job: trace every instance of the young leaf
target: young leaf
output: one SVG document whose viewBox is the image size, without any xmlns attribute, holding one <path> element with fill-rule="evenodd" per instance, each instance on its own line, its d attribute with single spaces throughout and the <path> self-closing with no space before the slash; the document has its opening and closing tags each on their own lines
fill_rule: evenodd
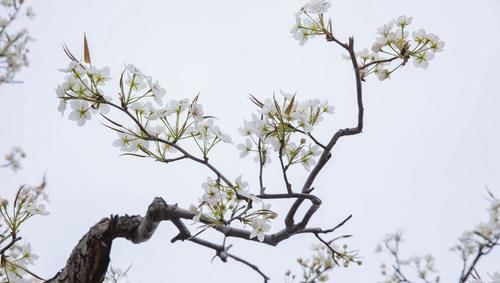
<svg viewBox="0 0 500 283">
<path fill-rule="evenodd" d="M 290 114 L 293 107 L 295 96 L 296 95 L 294 95 L 291 100 L 288 106 L 285 110 L 285 114 L 288 115 Z"/>
<path fill-rule="evenodd" d="M 90 51 L 89 52 L 88 42 L 86 36 L 86 34 L 84 34 L 84 62 L 90 64 L 91 64 Z"/>
</svg>

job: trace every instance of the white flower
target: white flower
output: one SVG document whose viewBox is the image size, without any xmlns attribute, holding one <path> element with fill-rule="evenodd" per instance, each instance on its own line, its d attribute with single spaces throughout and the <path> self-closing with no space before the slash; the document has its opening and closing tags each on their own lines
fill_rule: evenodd
<svg viewBox="0 0 500 283">
<path fill-rule="evenodd" d="M 199 223 L 200 221 L 200 217 L 202 216 L 203 208 L 204 207 L 199 207 L 193 204 L 191 204 L 189 208 L 189 211 L 195 214 L 195 215 L 192 220 L 193 220 L 193 223 L 191 224 Z"/>
<path fill-rule="evenodd" d="M 61 99 L 59 101 L 58 107 L 57 109 L 59 113 L 60 111 L 62 116 L 63 115 L 66 109 L 67 104 L 65 100 Z"/>
<path fill-rule="evenodd" d="M 252 139 L 247 138 L 245 141 L 245 144 L 238 144 L 237 147 L 241 152 L 240 154 L 240 158 L 246 157 L 249 153 L 251 151 L 252 151 L 253 144 L 251 140 Z"/>
<path fill-rule="evenodd" d="M 238 130 L 242 136 L 248 136 L 252 135 L 253 127 L 254 126 L 252 122 L 249 122 L 245 120 L 244 123 L 243 127 L 238 129 Z"/>
<path fill-rule="evenodd" d="M 445 42 L 441 41 L 440 41 L 438 36 L 434 34 L 428 34 L 427 36 L 428 40 L 429 38 L 431 51 L 435 52 L 439 52 L 443 51 L 444 45 L 445 47 Z"/>
<path fill-rule="evenodd" d="M 36 260 L 40 257 L 39 256 L 33 253 L 32 254 L 31 244 L 29 243 L 25 245 L 22 250 L 22 259 L 25 263 L 25 264 L 29 265 L 29 264 L 33 265 L 35 260 Z"/>
<path fill-rule="evenodd" d="M 158 81 L 153 82 L 151 77 L 147 77 L 147 82 L 153 95 L 155 100 L 159 105 L 163 105 L 163 97 L 165 96 L 166 92 L 166 90 L 159 85 Z"/>
<path fill-rule="evenodd" d="M 291 34 L 293 34 L 297 33 L 301 26 L 301 18 L 302 12 L 300 11 L 296 13 L 295 14 L 295 23 L 291 30 L 290 31 Z"/>
<path fill-rule="evenodd" d="M 380 68 L 379 69 L 378 65 L 374 72 L 377 76 L 377 78 L 381 81 L 385 80 L 385 79 L 389 78 L 390 75 L 389 70 Z"/>
<path fill-rule="evenodd" d="M 10 264 L 8 269 L 6 269 L 6 277 L 8 278 L 7 282 L 10 283 L 28 283 L 27 280 L 23 279 L 22 276 L 26 274 L 26 271 L 18 265 L 14 264 L 11 265 Z"/>
<path fill-rule="evenodd" d="M 275 136 L 269 136 L 263 141 L 267 144 L 270 144 L 275 152 L 279 151 L 280 147 L 281 147 L 281 143 L 279 139 Z"/>
<path fill-rule="evenodd" d="M 313 145 L 309 147 L 309 151 L 308 154 L 310 154 L 312 156 L 317 156 L 321 154 L 321 148 L 317 145 Z"/>
<path fill-rule="evenodd" d="M 331 7 L 331 3 L 327 2 L 329 1 L 321 0 L 311 0 L 310 2 L 305 5 L 302 9 L 302 10 L 307 12 L 310 13 L 322 14 L 326 13 L 329 8 Z"/>
<path fill-rule="evenodd" d="M 148 149 L 149 147 L 149 141 L 141 138 L 137 138 L 131 142 L 131 151 L 137 151 L 141 149 Z"/>
<path fill-rule="evenodd" d="M 169 101 L 166 111 L 167 111 L 167 115 L 169 115 L 175 113 L 181 113 L 189 107 L 189 101 L 188 99 L 176 100 L 173 99 Z"/>
<path fill-rule="evenodd" d="M 252 219 L 252 221 L 250 225 L 253 229 L 250 235 L 250 239 L 252 239 L 256 237 L 260 242 L 264 242 L 265 237 L 264 233 L 270 230 L 271 226 L 267 223 L 267 220 L 261 219 L 256 217 Z"/>
<path fill-rule="evenodd" d="M 244 189 L 248 186 L 248 182 L 242 181 L 242 177 L 241 175 L 237 177 L 235 181 L 235 188 L 238 190 L 242 190 Z"/>
<path fill-rule="evenodd" d="M 427 35 L 424 29 L 419 29 L 418 31 L 414 31 L 412 34 L 414 41 L 419 44 L 425 44 L 428 40 Z"/>
<path fill-rule="evenodd" d="M 380 42 L 376 42 L 372 45 L 371 50 L 376 53 L 380 52 L 383 46 L 383 44 L 378 43 Z"/>
<path fill-rule="evenodd" d="M 383 26 L 378 28 L 377 31 L 378 34 L 384 37 L 387 37 L 389 33 L 390 33 L 393 27 L 393 22 L 389 22 L 388 24 L 383 25 Z"/>
<path fill-rule="evenodd" d="M 78 126 L 83 126 L 86 122 L 86 121 L 91 119 L 91 115 L 89 111 L 90 106 L 87 102 L 79 100 L 71 100 L 70 105 L 73 110 L 70 114 L 69 117 L 70 120 L 77 121 Z"/>
<path fill-rule="evenodd" d="M 366 61 L 370 59 L 370 55 L 369 50 L 365 48 L 361 52 L 357 52 L 356 54 L 361 60 L 362 61 Z M 349 56 L 348 59 L 350 58 Z"/>
<path fill-rule="evenodd" d="M 139 76 L 143 77 L 144 76 L 143 74 L 135 65 L 131 64 L 127 64 L 126 66 L 126 70 L 131 73 L 136 75 Z"/>
<path fill-rule="evenodd" d="M 221 196 L 219 190 L 217 186 L 209 183 L 204 183 L 205 187 L 204 185 L 203 187 L 205 191 L 204 195 L 202 197 L 202 201 L 203 201 L 207 202 L 211 207 L 215 206 L 215 204 L 221 200 Z"/>
<path fill-rule="evenodd" d="M 44 216 L 49 214 L 49 212 L 45 210 L 45 205 L 43 204 L 38 204 L 38 205 L 34 202 L 30 203 L 29 203 L 25 208 L 27 212 L 33 215 L 42 215 Z"/>
<path fill-rule="evenodd" d="M 136 74 L 137 73 L 127 73 L 127 77 L 126 82 L 127 86 L 134 91 L 139 91 L 147 87 L 144 76 Z"/>
<path fill-rule="evenodd" d="M 307 171 L 310 171 L 311 167 L 315 165 L 316 163 L 316 161 L 310 156 L 306 156 L 302 158 L 301 163 Z"/>
<path fill-rule="evenodd" d="M 131 135 L 124 133 L 118 132 L 118 139 L 117 139 L 113 142 L 113 146 L 121 147 L 120 148 L 120 150 L 126 152 L 130 152 L 135 151 L 134 141 L 137 139 Z"/>
<path fill-rule="evenodd" d="M 300 45 L 304 45 L 308 38 L 308 34 L 306 34 L 306 32 L 302 29 L 298 29 L 293 35 L 294 39 L 298 40 Z"/>
<path fill-rule="evenodd" d="M 87 74 L 93 77 L 96 83 L 97 84 L 98 84 L 102 83 L 111 79 L 110 75 L 110 71 L 109 67 L 105 67 L 100 69 L 93 67 L 88 69 L 87 70 Z"/>
<path fill-rule="evenodd" d="M 259 111 L 260 113 L 264 115 L 268 115 L 276 111 L 276 107 L 274 102 L 273 100 L 268 98 L 269 99 L 265 99 L 264 104 L 260 110 Z"/>
<path fill-rule="evenodd" d="M 190 109 L 190 113 L 195 121 L 198 122 L 202 120 L 203 118 L 204 113 L 202 105 L 195 102 L 191 104 Z"/>
<path fill-rule="evenodd" d="M 406 26 L 410 25 L 412 21 L 412 17 L 408 17 L 404 15 L 399 17 L 394 21 L 397 26 L 404 28 Z"/>
<path fill-rule="evenodd" d="M 418 67 L 424 68 L 425 69 L 427 68 L 429 64 L 428 62 L 434 58 L 434 54 L 430 52 L 420 52 L 413 56 L 414 61 L 413 61 L 415 66 Z"/>
<path fill-rule="evenodd" d="M 333 106 L 327 103 L 329 102 L 325 100 L 321 105 L 323 109 L 324 112 L 331 114 L 333 114 L 335 110 L 334 106 Z"/>
<path fill-rule="evenodd" d="M 80 73 L 83 69 L 81 67 L 79 62 L 75 61 L 70 61 L 70 62 L 68 66 L 69 67 L 57 69 L 61 72 L 68 73 L 74 72 L 72 71 L 77 71 L 77 73 Z"/>
<path fill-rule="evenodd" d="M 231 137 L 227 134 L 223 133 L 218 126 L 212 126 L 208 128 L 209 131 L 218 138 L 225 143 L 232 143 L 232 141 Z"/>
<path fill-rule="evenodd" d="M 258 117 L 258 116 L 254 114 L 252 114 L 253 129 L 252 129 L 254 134 L 258 137 L 261 138 L 263 138 L 268 134 L 269 130 L 269 126 L 267 122 L 267 120 L 263 120 L 259 118 Z"/>
</svg>

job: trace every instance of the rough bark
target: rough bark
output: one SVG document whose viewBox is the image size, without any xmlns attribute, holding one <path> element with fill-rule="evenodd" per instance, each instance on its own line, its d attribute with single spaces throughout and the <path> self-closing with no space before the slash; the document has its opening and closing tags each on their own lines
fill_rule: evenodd
<svg viewBox="0 0 500 283">
<path fill-rule="evenodd" d="M 93 226 L 82 238 L 73 250 L 67 262 L 65 267 L 52 278 L 46 281 L 52 283 L 58 282 L 73 283 L 97 283 L 103 281 L 110 261 L 109 255 L 111 250 L 113 239 L 120 237 L 126 238 L 135 243 L 139 243 L 145 241 L 151 237 L 159 223 L 158 218 L 158 208 L 164 205 L 163 199 L 155 199 L 155 201 L 151 204 L 145 217 L 137 216 L 112 216 L 103 219 Z"/>
</svg>

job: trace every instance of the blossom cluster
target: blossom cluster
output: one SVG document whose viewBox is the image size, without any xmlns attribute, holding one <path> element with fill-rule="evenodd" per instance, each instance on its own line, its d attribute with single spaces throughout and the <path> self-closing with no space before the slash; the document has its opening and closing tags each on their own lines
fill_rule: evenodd
<svg viewBox="0 0 500 283">
<path fill-rule="evenodd" d="M 293 37 L 299 41 L 300 45 L 304 45 L 310 38 L 320 35 L 328 35 L 332 33 L 332 25 L 330 20 L 326 23 L 323 16 L 331 6 L 330 2 L 323 0 L 311 0 L 304 6 L 295 14 L 295 24 L 290 32 L 293 36 Z"/>
<path fill-rule="evenodd" d="M 109 98 L 103 96 L 102 88 L 106 81 L 110 80 L 110 71 L 108 67 L 100 68 L 82 63 L 73 59 L 66 68 L 59 70 L 67 74 L 63 83 L 57 86 L 56 91 L 57 98 L 60 98 L 58 109 L 63 115 L 66 110 L 69 103 L 72 112 L 69 115 L 69 119 L 77 122 L 78 126 L 83 126 L 87 121 L 91 120 L 92 116 L 99 113 L 104 114 L 109 113 L 109 107 L 106 102 Z"/>
<path fill-rule="evenodd" d="M 459 243 L 452 247 L 451 249 L 459 254 L 464 263 L 464 266 L 470 266 L 475 264 L 474 260 L 478 255 L 487 254 L 497 246 L 500 245 L 500 200 L 492 195 L 491 196 L 490 204 L 487 210 L 489 218 L 488 221 L 479 223 L 473 230 L 465 231 L 459 238 Z M 500 283 L 500 274 L 496 273 L 496 277 L 492 279 L 494 283 Z M 483 281 L 474 281 L 474 283 L 486 283 Z"/>
<path fill-rule="evenodd" d="M 367 48 L 357 54 L 359 67 L 361 71 L 362 80 L 371 73 L 375 74 L 379 80 L 384 80 L 390 77 L 391 74 L 406 64 L 411 58 L 415 67 L 427 68 L 430 62 L 434 57 L 436 53 L 443 51 L 445 43 L 436 35 L 432 33 L 428 33 L 423 29 L 412 31 L 410 39 L 410 34 L 409 27 L 413 19 L 403 15 L 377 29 L 377 37 L 371 48 L 371 53 Z M 395 67 L 390 67 L 392 61 L 399 62 Z"/>
<path fill-rule="evenodd" d="M 380 81 L 390 78 L 392 73 L 405 65 L 411 58 L 414 65 L 421 68 L 427 68 L 430 62 L 434 57 L 436 53 L 443 50 L 445 43 L 436 35 L 432 33 L 428 33 L 423 29 L 413 30 L 410 37 L 409 25 L 412 23 L 412 17 L 408 17 L 403 15 L 377 29 L 377 37 L 375 41 L 372 45 L 371 50 L 365 49 L 356 53 L 361 79 L 364 80 L 369 74 L 375 74 Z M 295 24 L 291 31 L 293 37 L 299 41 L 302 46 L 309 38 L 316 36 L 325 36 L 328 41 L 335 41 L 331 20 L 326 21 L 324 15 L 331 5 L 328 1 L 322 0 L 311 0 L 295 14 Z M 394 66 L 390 66 L 393 61 L 398 63 Z"/>
<path fill-rule="evenodd" d="M 13 171 L 17 171 L 22 168 L 21 167 L 21 159 L 23 159 L 26 157 L 26 153 L 19 147 L 14 147 L 10 152 L 5 155 L 5 159 L 6 163 L 1 165 L 0 166 L 1 167 L 10 167 Z"/>
<path fill-rule="evenodd" d="M 253 204 L 263 201 L 249 193 L 248 183 L 242 180 L 240 175 L 234 182 L 233 186 L 224 185 L 219 178 L 215 180 L 209 177 L 206 182 L 201 185 L 204 191 L 198 205 L 191 205 L 190 210 L 197 214 L 193 219 L 194 223 L 206 223 L 200 227 L 204 229 L 211 227 L 230 224 L 232 221 L 237 220 L 243 224 L 252 227 L 252 231 L 250 235 L 250 239 L 256 238 L 262 242 L 265 238 L 265 233 L 271 229 L 270 221 L 276 217 L 276 213 L 270 210 L 270 204 L 262 204 L 261 209 L 251 211 Z"/>
<path fill-rule="evenodd" d="M 146 75 L 135 66 L 131 64 L 126 65 L 120 77 L 119 103 L 113 102 L 113 98 L 103 94 L 102 87 L 111 79 L 109 67 L 98 68 L 89 63 L 79 61 L 70 53 L 66 50 L 67 55 L 72 59 L 68 67 L 60 70 L 66 74 L 65 81 L 56 88 L 56 95 L 60 99 L 59 110 L 63 114 L 69 104 L 72 111 L 69 115 L 69 119 L 76 121 L 79 126 L 83 125 L 96 114 L 107 115 L 110 110 L 110 106 L 128 114 L 132 119 L 134 123 L 133 127 L 125 127 L 106 118 L 112 125 L 111 129 L 115 130 L 118 136 L 114 143 L 123 153 L 145 156 L 151 157 L 160 161 L 168 161 L 166 154 L 175 153 L 176 146 L 181 140 L 192 139 L 205 158 L 213 147 L 220 142 L 232 143 L 231 137 L 214 124 L 214 118 L 210 116 L 205 116 L 202 105 L 198 101 L 198 96 L 191 100 L 187 99 L 171 99 L 167 104 L 163 103 L 167 91 L 160 86 L 159 82 Z"/>
<path fill-rule="evenodd" d="M 0 282 L 22 283 L 33 282 L 38 282 L 39 277 L 29 270 L 29 266 L 33 265 L 38 256 L 32 252 L 31 243 L 19 243 L 20 228 L 27 220 L 36 215 L 48 215 L 44 204 L 48 199 L 45 190 L 45 180 L 41 185 L 34 187 L 24 186 L 19 189 L 12 204 L 5 198 L 0 197 L 0 256 L 2 260 L 0 264 Z"/>
<path fill-rule="evenodd" d="M 474 255 L 482 248 L 500 241 L 500 199 L 493 198 L 488 209 L 488 213 L 489 217 L 488 221 L 479 224 L 472 230 L 464 232 L 459 239 L 459 243 L 452 248 L 455 251 L 459 252 L 464 260 Z"/>
<path fill-rule="evenodd" d="M 301 283 L 320 282 L 326 282 L 330 279 L 327 273 L 337 266 L 348 267 L 351 263 L 355 263 L 361 266 L 362 261 L 358 259 L 356 253 L 348 250 L 348 246 L 344 244 L 341 247 L 332 242 L 328 247 L 323 244 L 316 244 L 311 247 L 313 254 L 310 258 L 303 259 L 298 257 L 297 261 L 302 269 L 302 274 Z M 286 283 L 293 283 L 297 276 L 288 271 L 285 274 L 285 279 Z"/>
<path fill-rule="evenodd" d="M 383 252 L 392 256 L 394 262 L 388 266 L 384 263 L 381 264 L 381 273 L 384 278 L 383 283 L 391 283 L 408 282 L 404 280 L 409 280 L 406 269 L 410 269 L 414 272 L 417 279 L 423 282 L 431 283 L 433 282 L 437 283 L 440 282 L 440 278 L 435 267 L 435 258 L 429 254 L 422 256 L 412 256 L 408 258 L 401 258 L 400 250 L 399 249 L 400 245 L 403 240 L 401 233 L 386 234 L 386 236 L 382 243 L 377 246 L 376 252 Z"/>
<path fill-rule="evenodd" d="M 81 127 L 96 114 L 102 115 L 109 123 L 108 127 L 116 132 L 118 136 L 113 145 L 119 147 L 124 155 L 147 157 L 167 163 L 186 158 L 207 162 L 209 153 L 219 142 L 232 143 L 231 137 L 222 131 L 215 123 L 215 117 L 205 115 L 203 107 L 199 102 L 198 95 L 193 99 L 171 99 L 165 104 L 166 90 L 150 77 L 131 64 L 126 65 L 120 77 L 118 103 L 111 97 L 105 96 L 102 89 L 111 78 L 109 68 L 98 68 L 92 65 L 87 45 L 85 44 L 84 61 L 79 61 L 68 49 L 64 50 L 71 60 L 69 66 L 59 70 L 66 73 L 65 81 L 56 88 L 56 95 L 60 99 L 59 110 L 63 115 L 69 103 L 72 110 L 68 117 Z M 208 178 L 203 185 L 204 193 L 198 205 L 193 205 L 193 210 L 197 215 L 194 221 L 206 223 L 205 228 L 221 225 L 227 225 L 236 220 L 253 228 L 251 237 L 263 241 L 264 235 L 270 228 L 269 220 L 277 216 L 265 206 L 257 210 L 252 210 L 252 202 L 259 200 L 246 190 L 247 184 L 238 177 L 233 184 L 225 180 Z M 133 121 L 133 127 L 127 127 L 107 117 L 110 107 L 126 114 Z M 192 140 L 202 155 L 202 159 L 197 158 L 182 147 L 186 140 Z M 311 117 L 308 123 L 315 124 L 319 117 Z"/>
<path fill-rule="evenodd" d="M 325 101 L 321 101 L 317 99 L 310 99 L 303 102 L 297 101 L 296 96 L 281 91 L 282 97 L 282 101 L 279 102 L 276 98 L 271 99 L 267 99 L 262 102 L 252 96 L 252 100 L 259 108 L 257 114 L 253 114 L 250 121 L 244 121 L 243 127 L 239 129 L 240 134 L 246 137 L 245 142 L 237 146 L 240 151 L 240 157 L 246 157 L 251 151 L 256 153 L 254 160 L 264 165 L 271 161 L 271 153 L 274 152 L 278 154 L 280 159 L 286 158 L 286 168 L 296 164 L 301 164 L 308 170 L 317 163 L 314 158 L 321 153 L 321 148 L 313 138 L 313 142 L 307 142 L 310 137 L 313 130 L 323 119 L 325 113 L 333 114 L 334 108 Z"/>
<path fill-rule="evenodd" d="M 14 23 L 22 17 L 26 17 L 31 19 L 35 16 L 31 7 L 25 7 L 25 1 L 21 0 L 1 0 L 0 5 L 0 84 L 14 82 L 15 74 L 19 72 L 23 67 L 28 66 L 29 62 L 27 56 L 29 51 L 27 45 L 32 39 L 27 30 L 23 29 L 19 30 L 15 30 Z"/>
</svg>

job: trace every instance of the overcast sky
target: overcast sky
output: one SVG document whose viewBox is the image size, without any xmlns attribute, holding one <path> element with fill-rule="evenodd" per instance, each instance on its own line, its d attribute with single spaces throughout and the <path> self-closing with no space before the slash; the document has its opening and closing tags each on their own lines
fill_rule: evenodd
<svg viewBox="0 0 500 283">
<path fill-rule="evenodd" d="M 118 90 L 117 78 L 125 63 L 133 63 L 160 82 L 167 90 L 167 97 L 178 98 L 192 97 L 199 92 L 206 112 L 218 117 L 219 125 L 233 136 L 235 143 L 243 141 L 236 131 L 255 109 L 246 96 L 268 97 L 280 89 L 296 93 L 299 99 L 315 98 L 328 99 L 337 111 L 318 131 L 324 141 L 336 128 L 354 125 L 356 116 L 353 74 L 350 63 L 341 58 L 342 50 L 318 38 L 301 47 L 288 33 L 294 22 L 293 14 L 305 3 L 297 0 L 209 1 L 105 1 L 101 0 L 71 1 L 30 1 L 38 17 L 26 25 L 36 41 L 31 44 L 31 66 L 17 76 L 25 84 L 0 87 L 0 152 L 6 152 L 14 145 L 21 146 L 28 154 L 23 170 L 16 174 L 0 170 L 1 195 L 23 183 L 36 184 L 47 172 L 50 216 L 35 218 L 23 231 L 23 237 L 30 240 L 40 258 L 34 270 L 44 277 L 52 276 L 64 265 L 71 250 L 91 225 L 111 214 L 143 214 L 154 197 L 161 196 L 168 202 L 187 207 L 202 195 L 201 185 L 210 172 L 186 161 L 166 165 L 147 160 L 119 156 L 120 152 L 111 145 L 116 136 L 95 119 L 82 128 L 58 113 L 54 89 L 65 76 L 56 70 L 68 64 L 60 44 L 64 43 L 79 55 L 83 32 L 88 34 L 94 65 L 109 66 L 115 79 L 109 82 L 109 96 Z M 445 52 L 439 53 L 425 71 L 410 64 L 387 81 L 381 82 L 372 77 L 364 85 L 366 120 L 364 134 L 341 140 L 336 149 L 332 161 L 320 176 L 315 187 L 324 204 L 313 219 L 312 225 L 333 226 L 351 213 L 354 217 L 339 232 L 355 235 L 348 243 L 359 251 L 364 261 L 363 266 L 337 270 L 332 273 L 333 282 L 375 282 L 380 279 L 379 266 L 384 259 L 372 251 L 386 233 L 403 230 L 406 238 L 403 248 L 404 255 L 433 253 L 444 282 L 455 282 L 460 270 L 460 259 L 449 250 L 461 232 L 486 218 L 486 186 L 500 196 L 500 100 L 499 96 L 500 4 L 497 0 L 458 1 L 337 0 L 328 13 L 333 17 L 334 31 L 342 41 L 353 35 L 360 50 L 374 42 L 376 28 L 401 15 L 414 16 L 412 26 L 438 34 L 446 43 Z M 123 268 L 131 264 L 130 282 L 261 282 L 259 276 L 247 267 L 232 261 L 224 264 L 217 259 L 211 262 L 213 251 L 188 242 L 169 244 L 176 231 L 172 225 L 164 223 L 148 243 L 137 245 L 121 240 L 115 241 L 112 252 L 112 264 Z M 284 272 L 291 267 L 300 273 L 295 258 L 309 255 L 309 246 L 316 241 L 313 236 L 297 236 L 273 248 L 234 239 L 232 252 L 256 263 L 276 282 L 282 282 Z M 212 158 L 213 163 L 233 178 L 241 174 L 257 189 L 256 165 L 251 158 L 239 159 L 235 146 L 220 146 Z M 480 264 L 479 272 L 491 272 L 499 269 L 500 250 Z M 273 208 L 282 213 L 288 202 L 273 203 Z M 275 170 L 276 178 L 268 180 L 271 185 L 281 182 Z M 280 218 L 273 224 L 275 230 L 283 226 Z M 306 174 L 298 170 L 295 179 L 303 178 Z"/>
</svg>

